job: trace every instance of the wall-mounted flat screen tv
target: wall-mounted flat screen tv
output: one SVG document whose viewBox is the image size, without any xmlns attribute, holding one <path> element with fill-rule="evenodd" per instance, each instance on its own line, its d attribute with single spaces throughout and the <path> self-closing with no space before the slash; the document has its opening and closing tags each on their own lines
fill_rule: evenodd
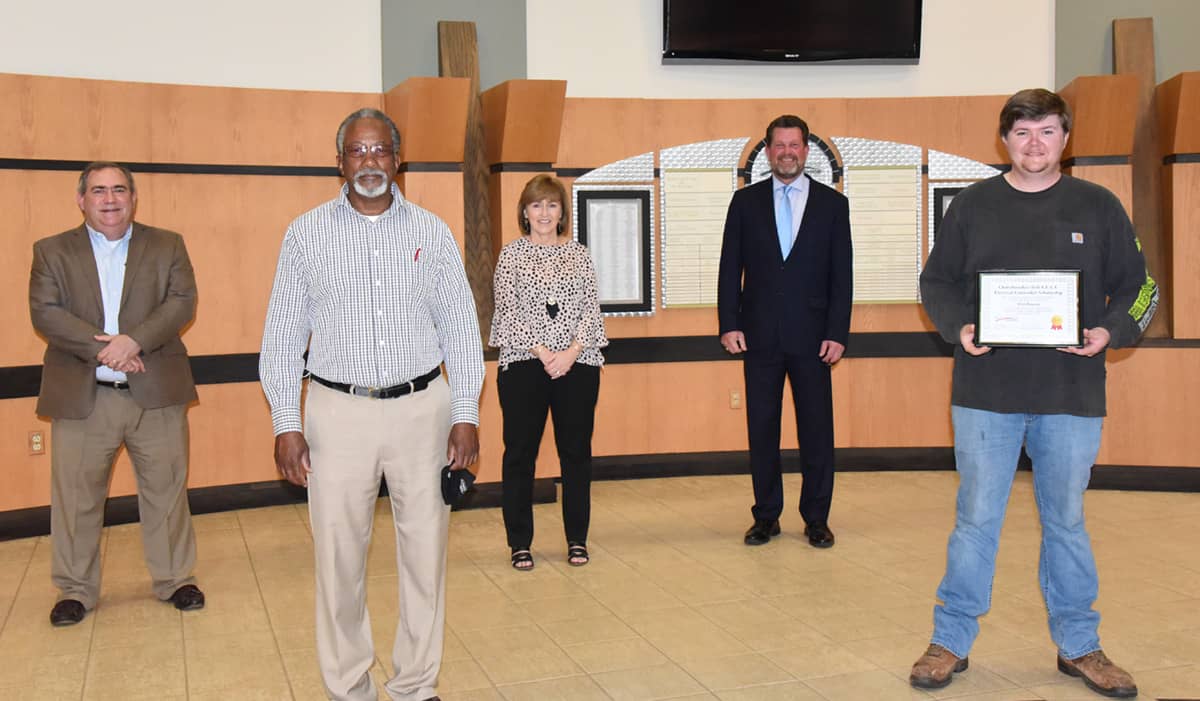
<svg viewBox="0 0 1200 701">
<path fill-rule="evenodd" d="M 664 0 L 663 63 L 710 63 L 748 61 L 783 62 L 835 62 L 913 64 L 919 62 L 922 0 Z"/>
</svg>

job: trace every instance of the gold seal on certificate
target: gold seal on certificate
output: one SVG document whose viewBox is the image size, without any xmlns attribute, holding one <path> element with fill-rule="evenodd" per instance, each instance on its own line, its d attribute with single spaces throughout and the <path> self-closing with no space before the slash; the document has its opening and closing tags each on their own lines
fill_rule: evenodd
<svg viewBox="0 0 1200 701">
<path fill-rule="evenodd" d="M 1080 300 L 1081 274 L 1079 270 L 989 270 L 978 272 L 978 300 L 975 341 L 979 346 L 1063 347 L 1083 345 Z"/>
</svg>

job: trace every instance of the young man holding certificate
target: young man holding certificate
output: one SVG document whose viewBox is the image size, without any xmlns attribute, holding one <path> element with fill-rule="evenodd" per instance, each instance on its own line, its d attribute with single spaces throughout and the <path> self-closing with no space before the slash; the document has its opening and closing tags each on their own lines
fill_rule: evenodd
<svg viewBox="0 0 1200 701">
<path fill-rule="evenodd" d="M 1034 490 L 1043 529 L 1039 573 L 1060 672 L 1081 678 L 1088 687 L 1106 696 L 1131 697 L 1138 693 L 1132 677 L 1105 657 L 1098 636 L 1099 615 L 1093 608 L 1099 581 L 1083 514 L 1084 495 L 1098 450 L 1105 407 L 1105 349 L 1131 345 L 1147 327 L 1159 299 L 1129 219 L 1117 197 L 1103 187 L 1061 174 L 1060 161 L 1072 127 L 1070 109 L 1058 94 L 1038 89 L 1018 92 L 1002 107 L 999 132 L 1011 158 L 1011 171 L 969 187 L 954 198 L 920 279 L 923 305 L 944 339 L 956 344 L 952 399 L 956 462 L 960 478 L 956 523 L 949 540 L 946 573 L 937 591 L 931 646 L 914 664 L 909 682 L 918 688 L 941 688 L 968 666 L 967 656 L 980 628 L 976 619 L 988 611 L 1000 532 L 1022 444 L 1032 459 Z M 1033 270 L 1077 278 L 1077 298 L 1046 321 L 1048 328 L 1079 323 L 1072 340 L 1054 348 L 1037 329 L 1038 320 L 986 313 L 987 309 L 1007 308 L 1009 303 L 981 295 L 980 272 L 1011 276 L 997 288 L 1037 297 L 1037 288 L 1021 279 Z M 1005 346 L 990 347 L 986 339 L 1003 337 Z M 996 326 L 1035 330 L 1014 335 Z"/>
</svg>

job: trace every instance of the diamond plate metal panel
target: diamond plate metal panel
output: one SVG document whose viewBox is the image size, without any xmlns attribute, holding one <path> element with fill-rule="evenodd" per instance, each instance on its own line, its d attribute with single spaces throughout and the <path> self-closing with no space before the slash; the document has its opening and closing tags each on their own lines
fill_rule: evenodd
<svg viewBox="0 0 1200 701">
<path fill-rule="evenodd" d="M 922 150 L 919 146 L 894 142 L 853 137 L 831 137 L 832 140 L 841 156 L 843 166 L 920 166 L 922 162 Z"/>
<path fill-rule="evenodd" d="M 652 151 L 611 163 L 592 170 L 576 179 L 575 183 L 635 182 L 652 181 L 654 177 L 654 155 Z"/>
<path fill-rule="evenodd" d="M 928 153 L 928 179 L 935 180 L 984 179 L 1002 173 L 997 168 L 980 162 L 929 148 Z"/>
<path fill-rule="evenodd" d="M 662 149 L 660 153 L 660 167 L 664 169 L 669 168 L 736 168 L 747 143 L 750 137 L 733 138 L 699 142 Z"/>
</svg>

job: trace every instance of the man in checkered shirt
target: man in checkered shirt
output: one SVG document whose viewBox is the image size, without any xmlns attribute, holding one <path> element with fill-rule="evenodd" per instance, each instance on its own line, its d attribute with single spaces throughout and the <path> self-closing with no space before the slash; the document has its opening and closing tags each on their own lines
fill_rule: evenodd
<svg viewBox="0 0 1200 701">
<path fill-rule="evenodd" d="M 444 464 L 463 470 L 478 458 L 478 399 L 484 374 L 482 347 L 474 303 L 456 240 L 442 219 L 406 200 L 393 181 L 398 169 L 399 134 L 393 122 L 379 110 L 362 109 L 346 117 L 337 132 L 338 165 L 345 182 L 338 197 L 296 218 L 284 236 L 265 326 L 260 363 L 260 378 L 273 415 L 276 466 L 288 481 L 308 488 L 316 573 L 316 633 L 319 662 L 326 690 L 333 700 L 377 699 L 370 672 L 375 656 L 366 603 L 366 560 L 381 477 L 387 481 L 396 536 L 399 588 L 399 619 L 392 656 L 395 673 L 386 683 L 387 695 L 398 701 L 434 700 L 443 644 L 445 563 L 449 509 L 441 498 L 440 471 Z M 302 376 L 311 376 L 302 423 L 300 404 Z"/>
</svg>

